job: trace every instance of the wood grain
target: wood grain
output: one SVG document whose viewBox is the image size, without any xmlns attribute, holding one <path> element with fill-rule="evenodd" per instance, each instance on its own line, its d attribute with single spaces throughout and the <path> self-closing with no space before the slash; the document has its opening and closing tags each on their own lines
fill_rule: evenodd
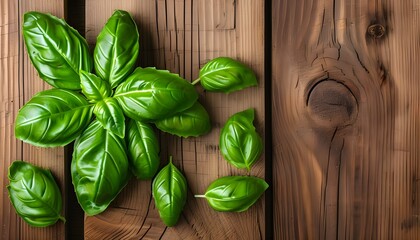
<svg viewBox="0 0 420 240">
<path fill-rule="evenodd" d="M 274 232 L 276 239 L 420 239 L 419 202 L 419 151 L 420 130 L 419 125 L 420 79 L 420 0 L 398 1 L 360 1 L 350 0 L 294 1 L 273 1 L 272 16 L 273 56 L 272 69 L 273 118 Z"/>
<path fill-rule="evenodd" d="M 164 134 L 160 134 L 162 166 L 167 163 L 168 155 L 174 155 L 174 163 L 185 173 L 189 186 L 189 192 L 187 204 L 178 225 L 172 228 L 166 228 L 160 220 L 151 197 L 150 181 L 142 181 L 132 180 L 118 198 L 106 212 L 95 217 L 85 217 L 85 239 L 113 238 L 121 239 L 263 239 L 265 235 L 264 200 L 259 201 L 257 205 L 243 213 L 217 213 L 210 209 L 205 201 L 194 199 L 193 194 L 202 194 L 212 181 L 221 176 L 247 173 L 233 168 L 221 157 L 218 147 L 219 130 L 230 115 L 250 107 L 255 107 L 257 116 L 256 123 L 258 132 L 264 136 L 264 71 L 264 59 L 263 50 L 264 34 L 263 1 L 224 0 L 200 1 L 183 0 L 129 1 L 93 0 L 86 3 L 86 38 L 93 47 L 97 36 L 108 18 L 115 9 L 124 9 L 132 14 L 139 27 L 141 52 L 139 61 L 141 66 L 152 66 L 178 73 L 190 82 L 198 77 L 199 68 L 211 59 L 220 56 L 230 56 L 247 64 L 256 72 L 260 81 L 259 86 L 228 95 L 219 93 L 205 93 L 199 85 L 200 101 L 208 110 L 211 116 L 213 128 L 211 133 L 200 138 L 183 139 Z M 264 157 L 251 170 L 252 175 L 264 177 Z"/>
<path fill-rule="evenodd" d="M 0 59 L 1 63 L 0 79 L 2 87 L 0 113 L 0 151 L 2 155 L 1 176 L 2 174 L 1 183 L 3 191 L 1 197 L 2 206 L 0 210 L 1 220 L 1 239 L 61 239 L 65 237 L 65 228 L 62 222 L 50 227 L 44 228 L 36 228 L 32 227 L 27 224 L 17 216 L 9 200 L 5 186 L 8 184 L 7 173 L 9 165 L 16 160 L 22 160 L 27 161 L 39 166 L 51 169 L 52 172 L 62 189 L 64 189 L 65 183 L 65 166 L 64 152 L 63 148 L 46 149 L 34 147 L 17 140 L 14 136 L 14 123 L 18 109 L 32 97 L 36 93 L 45 89 L 50 88 L 44 81 L 39 78 L 27 55 L 24 45 L 21 33 L 23 16 L 25 12 L 34 10 L 51 13 L 58 16 L 64 16 L 64 1 L 55 1 L 51 0 L 45 1 L 13 1 L 1 0 L 1 6 L 2 12 L 0 25 L 1 31 L 1 55 Z M 63 195 L 64 205 L 67 197 Z M 2 9 L 6 9 L 4 15 Z"/>
</svg>

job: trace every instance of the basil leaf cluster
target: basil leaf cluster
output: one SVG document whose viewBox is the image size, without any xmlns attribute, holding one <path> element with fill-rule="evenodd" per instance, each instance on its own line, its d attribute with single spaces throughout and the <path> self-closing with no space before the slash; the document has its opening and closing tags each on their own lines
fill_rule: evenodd
<svg viewBox="0 0 420 240">
<path fill-rule="evenodd" d="M 172 162 L 172 158 L 171 156 L 169 164 L 164 167 L 157 175 L 153 181 L 152 186 L 152 192 L 155 202 L 155 204 L 159 212 L 160 217 L 165 224 L 169 227 L 173 226 L 177 223 L 183 209 L 186 203 L 187 197 L 187 182 L 185 178 Z"/>
<path fill-rule="evenodd" d="M 127 11 L 117 10 L 108 20 L 98 37 L 91 57 L 86 40 L 63 20 L 51 15 L 37 12 L 29 12 L 24 15 L 23 34 L 29 56 L 40 77 L 54 88 L 37 94 L 19 110 L 15 125 L 15 134 L 18 139 L 36 146 L 45 147 L 65 146 L 76 139 L 71 166 L 72 181 L 78 201 L 88 215 L 98 214 L 105 210 L 126 184 L 129 178 L 133 175 L 140 179 L 152 179 L 156 174 L 160 164 L 158 140 L 152 124 L 158 125 L 168 133 L 186 137 L 202 135 L 210 131 L 211 126 L 209 115 L 202 105 L 197 102 L 198 94 L 193 85 L 176 74 L 153 68 L 140 68 L 135 66 L 139 52 L 139 33 L 135 22 Z M 176 119 L 180 121 L 170 121 Z"/>
<path fill-rule="evenodd" d="M 9 167 L 8 176 L 10 183 L 7 187 L 8 193 L 13 206 L 20 217 L 31 226 L 39 227 L 43 227 L 51 225 L 55 223 L 59 220 L 66 221 L 62 215 L 61 217 L 62 205 L 62 197 L 58 186 L 49 170 L 46 170 L 23 161 L 16 161 Z"/>
<path fill-rule="evenodd" d="M 194 197 L 202 197 L 206 198 L 210 206 L 216 211 L 229 212 L 241 212 L 245 211 L 256 202 L 268 187 L 268 184 L 263 179 L 249 176 L 225 176 L 227 177 L 222 177 L 212 182 L 207 189 L 204 195 L 197 195 Z"/>
<path fill-rule="evenodd" d="M 108 20 L 98 36 L 96 45 L 91 57 L 86 40 L 63 20 L 49 14 L 29 12 L 24 15 L 23 32 L 25 44 L 30 58 L 40 77 L 54 88 L 37 94 L 19 110 L 15 124 L 15 134 L 18 139 L 39 147 L 49 147 L 64 146 L 75 140 L 71 166 L 72 183 L 79 203 L 87 215 L 95 215 L 104 211 L 124 187 L 133 175 L 140 179 L 152 179 L 158 171 L 160 162 L 158 141 L 153 125 L 164 132 L 183 137 L 195 137 L 206 134 L 211 130 L 210 116 L 198 99 L 198 94 L 193 85 L 178 75 L 165 70 L 135 67 L 139 51 L 139 33 L 135 22 L 127 11 L 116 10 Z M 58 214 L 61 210 L 61 197 L 50 172 L 18 161 L 10 167 L 9 176 L 10 182 L 9 195 L 20 216 L 32 225 L 47 226 L 63 218 Z M 154 198 L 161 217 L 167 226 L 175 225 L 186 202 L 187 184 L 185 177 L 171 162 L 155 176 L 152 186 Z M 253 113 L 242 117 L 238 115 L 226 125 L 223 143 L 227 159 L 236 166 L 249 169 L 261 153 L 261 141 L 252 125 Z M 221 57 L 208 62 L 200 71 L 200 82 L 206 90 L 213 91 L 231 92 L 257 84 L 255 74 L 246 66 L 232 59 Z M 38 200 L 31 201 L 31 197 Z"/>
</svg>

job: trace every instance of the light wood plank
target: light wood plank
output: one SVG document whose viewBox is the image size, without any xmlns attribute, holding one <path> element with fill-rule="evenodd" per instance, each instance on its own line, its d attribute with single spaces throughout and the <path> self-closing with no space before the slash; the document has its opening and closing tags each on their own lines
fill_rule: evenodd
<svg viewBox="0 0 420 240">
<path fill-rule="evenodd" d="M 251 67 L 258 74 L 259 86 L 228 95 L 219 93 L 206 93 L 199 86 L 200 101 L 209 111 L 214 128 L 210 134 L 194 139 L 182 139 L 164 134 L 160 134 L 162 164 L 166 164 L 169 155 L 173 155 L 175 164 L 185 173 L 189 186 L 189 194 L 187 204 L 178 225 L 172 228 L 166 228 L 160 220 L 150 195 L 150 181 L 132 181 L 104 214 L 85 218 L 85 239 L 96 239 L 100 238 L 191 239 L 201 238 L 212 239 L 263 239 L 265 234 L 264 198 L 248 211 L 243 213 L 217 213 L 210 209 L 205 201 L 194 199 L 192 195 L 203 193 L 212 180 L 225 175 L 247 174 L 232 167 L 221 157 L 218 147 L 219 131 L 230 115 L 253 106 L 257 112 L 256 124 L 259 133 L 264 136 L 264 61 L 263 48 L 264 36 L 263 1 L 226 1 L 222 0 L 202 1 L 157 0 L 153 1 L 123 1 L 98 0 L 87 2 L 86 17 L 86 35 L 89 43 L 93 46 L 97 36 L 107 19 L 115 9 L 124 9 L 131 13 L 139 26 L 141 51 L 140 62 L 142 66 L 154 66 L 178 73 L 190 82 L 198 77 L 198 69 L 211 59 L 220 56 L 228 56 L 238 59 Z M 264 177 L 264 157 L 252 169 L 251 175 Z"/>
<path fill-rule="evenodd" d="M 0 143 L 0 151 L 2 155 L 2 161 L 1 170 L 2 177 L 0 181 L 2 186 L 8 185 L 7 173 L 9 165 L 16 160 L 24 160 L 43 167 L 51 169 L 58 182 L 62 189 L 64 189 L 64 175 L 65 163 L 62 148 L 48 149 L 36 148 L 23 143 L 14 137 L 14 122 L 19 108 L 32 97 L 35 93 L 44 89 L 49 88 L 39 77 L 30 62 L 24 47 L 21 30 L 22 28 L 23 14 L 27 11 L 33 10 L 49 12 L 59 16 L 63 16 L 64 10 L 64 1 L 15 1 L 1 0 L 1 7 L 2 11 L 0 27 L 1 31 L 0 43 L 1 47 L 1 55 L 0 60 L 1 64 L 0 79 L 2 86 L 1 95 L 2 103 L 0 106 Z M 62 222 L 50 227 L 44 228 L 36 228 L 32 227 L 27 224 L 17 216 L 8 198 L 7 192 L 5 188 L 1 197 L 2 206 L 0 210 L 1 220 L 0 219 L 2 239 L 63 239 L 65 236 L 65 228 Z M 66 199 L 64 195 L 64 204 Z"/>
<path fill-rule="evenodd" d="M 420 33 L 419 0 L 399 1 L 358 1 L 352 0 L 294 1 L 273 1 L 272 13 L 273 17 L 273 83 L 273 145 L 274 203 L 274 234 L 277 239 L 419 239 L 418 203 L 419 147 L 420 133 L 419 129 L 420 57 L 419 37 Z M 379 24 L 373 34 L 367 29 L 374 24 Z M 384 27 L 385 32 L 381 37 L 380 24 Z"/>
<path fill-rule="evenodd" d="M 0 74 L 1 92 L 0 97 L 1 101 L 0 108 L 0 165 L 1 174 L 0 183 L 2 187 L 0 214 L 0 238 L 5 239 L 18 239 L 20 235 L 19 230 L 19 224 L 20 220 L 15 213 L 9 199 L 7 191 L 5 187 L 9 182 L 7 175 L 9 166 L 11 162 L 22 157 L 21 151 L 22 147 L 22 143 L 14 138 L 14 122 L 20 103 L 20 86 L 18 77 L 19 73 L 18 67 L 19 63 L 19 18 L 17 1 L 0 0 L 0 7 L 4 13 L 0 17 Z"/>
</svg>

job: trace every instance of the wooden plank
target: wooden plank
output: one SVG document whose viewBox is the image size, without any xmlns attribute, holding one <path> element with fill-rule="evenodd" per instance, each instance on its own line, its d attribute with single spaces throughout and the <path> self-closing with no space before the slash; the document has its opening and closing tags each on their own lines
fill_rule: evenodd
<svg viewBox="0 0 420 240">
<path fill-rule="evenodd" d="M 291 0 L 273 1 L 272 16 L 273 55 L 272 102 L 273 114 L 274 233 L 276 239 L 420 239 L 419 204 L 419 151 L 420 130 L 419 126 L 420 82 L 420 47 L 419 43 L 420 27 L 420 4 L 419 0 L 399 1 L 365 1 L 325 0 L 321 1 Z"/>
<path fill-rule="evenodd" d="M 232 94 L 206 93 L 199 86 L 200 100 L 210 113 L 214 131 L 205 136 L 193 139 L 182 139 L 164 134 L 160 134 L 162 165 L 167 163 L 168 156 L 173 155 L 175 164 L 185 173 L 189 186 L 187 205 L 177 227 L 166 228 L 159 218 L 150 193 L 150 181 L 142 181 L 132 180 L 118 198 L 104 213 L 94 217 L 85 217 L 85 239 L 113 238 L 156 239 L 194 239 L 198 238 L 215 239 L 262 239 L 265 235 L 265 217 L 263 200 L 246 212 L 242 213 L 217 213 L 210 209 L 205 201 L 194 199 L 193 195 L 203 193 L 211 181 L 226 175 L 247 174 L 232 167 L 221 157 L 218 147 L 219 130 L 230 115 L 253 106 L 257 112 L 256 124 L 259 133 L 264 134 L 264 73 L 263 44 L 264 36 L 263 1 L 233 1 L 217 0 L 207 1 L 175 0 L 137 1 L 131 0 L 118 2 L 109 0 L 94 0 L 86 2 L 86 35 L 89 43 L 93 46 L 97 35 L 114 9 L 124 9 L 131 13 L 139 26 L 141 51 L 140 62 L 141 66 L 154 66 L 178 73 L 189 81 L 197 79 L 199 69 L 209 60 L 218 56 L 229 56 L 240 60 L 255 70 L 260 80 L 259 86 Z M 251 170 L 251 175 L 264 177 L 264 157 Z"/>
<path fill-rule="evenodd" d="M 0 26 L 1 32 L 0 40 L 1 50 L 1 55 L 0 60 L 1 64 L 0 79 L 2 87 L 1 94 L 2 103 L 0 106 L 0 151 L 2 155 L 1 176 L 1 185 L 4 186 L 8 184 L 7 173 L 9 165 L 16 160 L 23 160 L 51 169 L 58 182 L 62 189 L 64 189 L 64 173 L 65 165 L 63 152 L 63 148 L 46 149 L 33 147 L 23 143 L 14 137 L 14 121 L 16 117 L 18 109 L 26 102 L 37 92 L 49 87 L 38 76 L 35 69 L 30 62 L 23 44 L 21 26 L 24 12 L 32 10 L 50 12 L 58 16 L 63 16 L 64 10 L 64 1 L 55 1 L 51 0 L 45 1 L 14 1 L 2 0 L 1 5 L 2 13 Z M 1 199 L 2 206 L 0 212 L 2 219 L 0 220 L 1 228 L 1 239 L 63 239 L 65 236 L 65 228 L 62 222 L 50 227 L 44 228 L 37 228 L 31 227 L 17 216 L 8 198 L 7 190 L 4 189 Z M 64 204 L 66 198 L 64 195 Z"/>
<path fill-rule="evenodd" d="M 9 200 L 7 191 L 5 187 L 8 183 L 7 173 L 10 163 L 16 159 L 21 159 L 21 155 L 22 143 L 14 138 L 14 121 L 20 104 L 19 93 L 18 69 L 19 57 L 19 47 L 18 43 L 19 37 L 19 27 L 18 2 L 14 1 L 0 0 L 0 7 L 5 14 L 1 14 L 0 19 L 0 82 L 2 87 L 0 97 L 1 101 L 0 108 L 0 165 L 1 174 L 0 183 L 2 187 L 0 214 L 0 238 L 5 239 L 19 239 L 19 220 Z"/>
</svg>

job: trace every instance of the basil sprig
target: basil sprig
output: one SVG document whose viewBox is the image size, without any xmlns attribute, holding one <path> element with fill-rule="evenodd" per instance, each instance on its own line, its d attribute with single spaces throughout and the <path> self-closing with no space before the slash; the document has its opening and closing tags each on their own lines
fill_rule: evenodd
<svg viewBox="0 0 420 240">
<path fill-rule="evenodd" d="M 155 202 L 155 204 L 159 212 L 160 217 L 165 224 L 169 227 L 173 226 L 177 223 L 183 209 L 186 203 L 187 197 L 187 181 L 183 175 L 176 167 L 172 162 L 172 157 L 170 157 L 170 161 L 168 165 L 163 168 L 157 175 L 153 181 L 152 186 L 152 192 Z"/>
<path fill-rule="evenodd" d="M 126 115 L 131 118 L 140 121 L 152 121 L 168 117 L 174 114 L 185 110 L 191 107 L 197 101 L 198 94 L 192 85 L 183 79 L 177 74 L 170 73 L 169 71 L 154 69 L 156 68 L 137 68 L 132 75 L 116 89 L 114 97 L 117 99 Z"/>
<path fill-rule="evenodd" d="M 15 123 L 15 137 L 36 146 L 45 147 L 53 147 L 66 145 L 74 140 L 83 130 L 88 125 L 91 118 L 91 106 L 82 95 L 74 91 L 61 89 L 50 89 L 38 93 L 19 110 Z"/>
<path fill-rule="evenodd" d="M 250 68 L 239 62 L 231 58 L 225 57 L 218 57 L 206 63 L 199 73 L 199 79 L 193 82 L 193 84 L 200 82 L 203 88 L 208 91 L 223 92 L 228 93 L 246 88 L 252 86 L 256 86 L 258 83 L 256 77 L 254 73 Z"/>
<path fill-rule="evenodd" d="M 80 89 L 80 81 L 79 70 L 91 71 L 92 67 L 92 58 L 89 52 L 88 46 L 86 41 L 76 30 L 71 27 L 63 20 L 51 15 L 37 12 L 28 12 L 24 14 L 23 35 L 30 59 L 37 70 L 41 78 L 54 87 L 59 88 L 76 90 Z"/>
<path fill-rule="evenodd" d="M 78 201 L 85 212 L 89 215 L 95 215 L 104 211 L 126 184 L 130 176 L 128 160 L 126 154 L 126 149 L 125 142 L 119 137 L 111 132 L 104 129 L 99 122 L 95 120 L 89 126 L 75 142 L 73 157 L 71 164 L 71 170 L 72 180 Z"/>
<path fill-rule="evenodd" d="M 111 88 L 115 88 L 120 82 L 124 81 L 129 74 L 133 71 L 139 51 L 139 35 L 137 27 L 134 21 L 128 12 L 120 10 L 116 10 L 112 16 L 108 20 L 104 27 L 98 36 L 96 46 L 94 50 L 94 65 L 96 72 L 99 76 L 110 84 Z"/>
<path fill-rule="evenodd" d="M 159 167 L 160 162 L 159 153 L 159 143 L 156 135 L 151 125 L 148 123 L 132 120 L 130 119 L 127 126 L 126 140 L 127 144 L 127 153 L 129 161 L 131 166 L 131 170 L 137 178 L 147 180 L 152 178 L 156 173 Z"/>
<path fill-rule="evenodd" d="M 207 134 L 211 129 L 210 118 L 205 108 L 197 101 L 193 106 L 185 110 L 170 117 L 155 121 L 156 127 L 162 131 L 181 137 L 196 137 Z"/>
<path fill-rule="evenodd" d="M 268 184 L 262 179 L 256 177 L 240 176 L 229 176 L 225 177 L 222 177 L 212 182 L 207 189 L 205 195 L 197 195 L 194 197 L 202 197 L 206 198 L 210 206 L 216 211 L 229 212 L 241 212 L 245 211 L 255 203 L 268 187 Z"/>
<path fill-rule="evenodd" d="M 62 197 L 58 186 L 49 170 L 46 170 L 23 161 L 16 161 L 9 167 L 8 176 L 10 183 L 7 187 L 10 199 L 18 215 L 29 224 L 36 227 L 43 227 L 51 225 L 57 222 L 59 219 L 65 222 L 64 216 L 61 216 L 62 206 Z"/>
<path fill-rule="evenodd" d="M 227 121 L 221 131 L 220 138 L 220 150 L 224 158 L 233 165 L 238 168 L 245 168 L 249 171 L 251 167 L 259 158 L 262 152 L 263 147 L 262 140 L 258 133 L 257 133 L 253 124 L 254 116 L 254 109 L 251 108 L 233 115 Z"/>
<path fill-rule="evenodd" d="M 108 20 L 98 37 L 92 58 L 86 40 L 63 20 L 51 15 L 37 12 L 29 12 L 24 15 L 23 34 L 29 56 L 40 77 L 55 88 L 37 94 L 19 110 L 15 125 L 15 136 L 25 142 L 42 147 L 64 146 L 76 139 L 71 166 L 72 180 L 78 201 L 87 215 L 94 215 L 104 211 L 126 184 L 132 173 L 139 179 L 151 179 L 158 170 L 160 161 L 158 140 L 151 125 L 152 122 L 162 131 L 183 137 L 196 137 L 210 132 L 211 128 L 210 116 L 204 107 L 197 101 L 198 93 L 192 84 L 176 74 L 154 68 L 135 68 L 139 50 L 139 36 L 136 24 L 128 12 L 117 10 Z M 51 173 L 34 166 L 17 163 L 11 166 L 9 176 L 11 183 L 8 188 L 10 197 L 19 214 L 30 224 L 38 226 L 45 226 L 53 223 L 62 218 L 59 214 L 61 210 L 61 198 L 53 184 Z M 187 184 L 185 177 L 171 162 L 157 174 L 153 182 L 153 195 L 162 220 L 168 226 L 175 225 L 186 202 Z M 208 62 L 200 71 L 199 81 L 207 91 L 231 92 L 258 84 L 255 75 L 251 69 L 233 59 L 222 57 Z M 228 122 L 221 147 L 230 162 L 236 166 L 250 168 L 261 152 L 259 138 L 252 125 L 253 113 L 242 117 L 248 120 Z M 35 187 L 38 195 L 42 189 L 51 188 L 54 194 L 43 194 L 50 199 L 46 200 L 54 211 L 38 211 L 24 212 L 29 209 L 18 210 L 18 206 L 40 207 L 29 202 L 21 203 L 25 199 L 22 194 L 29 194 L 29 188 Z M 240 135 L 233 137 L 231 129 Z M 240 130 L 241 124 L 247 127 Z M 34 185 L 21 185 L 27 182 Z M 33 179 L 26 178 L 33 175 Z"/>
</svg>

